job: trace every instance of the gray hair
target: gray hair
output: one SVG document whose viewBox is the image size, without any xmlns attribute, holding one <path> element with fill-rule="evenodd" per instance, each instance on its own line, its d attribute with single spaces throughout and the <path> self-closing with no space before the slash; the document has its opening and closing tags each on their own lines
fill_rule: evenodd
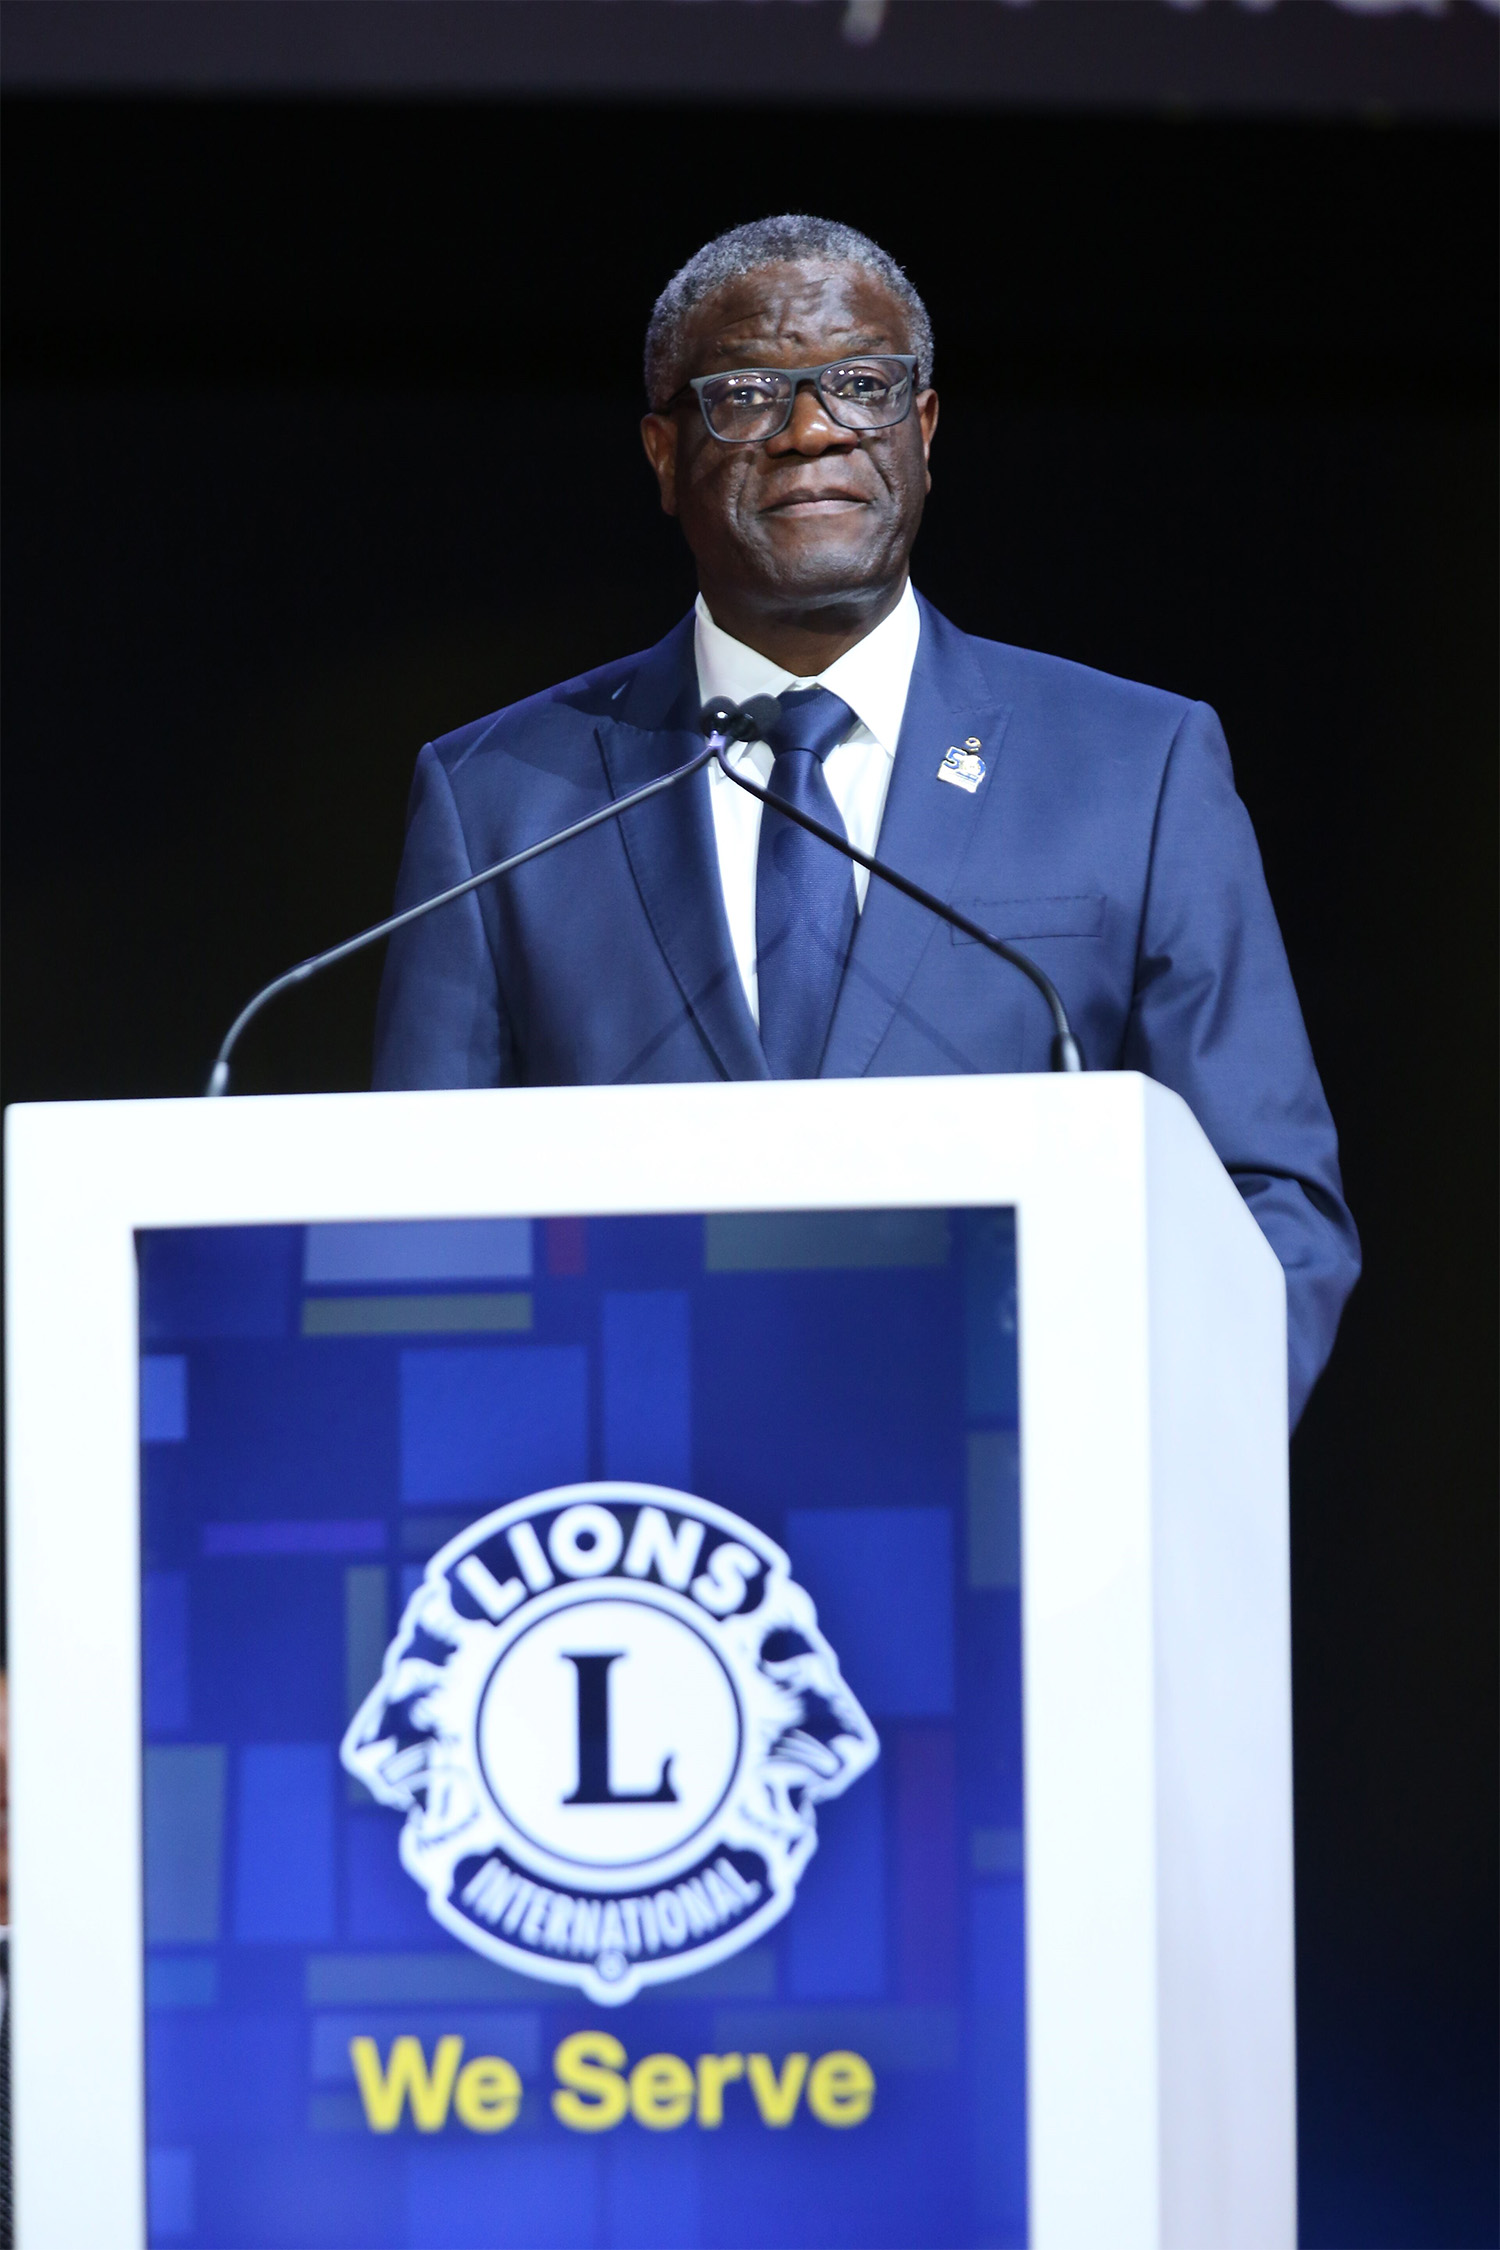
<svg viewBox="0 0 1500 2250">
<path fill-rule="evenodd" d="M 917 388 L 927 387 L 932 377 L 934 352 L 931 322 L 923 301 L 897 262 L 870 238 L 849 225 L 804 214 L 782 214 L 734 227 L 706 244 L 674 275 L 656 301 L 646 332 L 644 366 L 647 397 L 657 407 L 676 391 L 683 325 L 690 311 L 720 287 L 772 264 L 816 259 L 858 267 L 878 278 L 904 308 L 910 322 L 912 344 L 918 358 Z"/>
</svg>

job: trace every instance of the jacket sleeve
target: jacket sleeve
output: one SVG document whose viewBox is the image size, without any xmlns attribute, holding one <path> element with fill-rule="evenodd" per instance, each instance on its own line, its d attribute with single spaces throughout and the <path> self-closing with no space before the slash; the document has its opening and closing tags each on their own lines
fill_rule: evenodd
<svg viewBox="0 0 1500 2250">
<path fill-rule="evenodd" d="M 1343 1197 L 1336 1133 L 1312 1056 L 1249 816 L 1235 791 L 1227 746 L 1216 714 L 1200 703 L 1187 711 L 1169 752 L 1158 808 L 1137 958 L 1136 982 L 1121 1062 L 1176 1090 L 1190 1106 L 1282 1263 L 1287 1285 L 1290 1420 L 1294 1426 L 1332 1349 L 1341 1311 L 1360 1271 L 1359 1239 Z"/>
<path fill-rule="evenodd" d="M 476 893 L 471 893 L 398 932 L 389 942 L 377 1015 L 373 1085 L 376 1090 L 487 1087 L 515 1082 L 518 1074 L 494 958 Z M 414 779 L 396 898 L 397 911 L 438 893 L 475 872 L 448 773 L 430 745 L 420 755 Z"/>
</svg>

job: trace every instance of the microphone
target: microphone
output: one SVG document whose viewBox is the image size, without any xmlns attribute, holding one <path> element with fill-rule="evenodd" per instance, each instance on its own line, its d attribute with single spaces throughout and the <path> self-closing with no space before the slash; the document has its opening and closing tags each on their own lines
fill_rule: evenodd
<svg viewBox="0 0 1500 2250">
<path fill-rule="evenodd" d="M 740 706 L 723 697 L 705 702 L 698 717 L 705 744 L 688 762 L 497 863 L 307 959 L 262 987 L 238 1014 L 225 1034 L 205 1088 L 205 1098 L 222 1098 L 229 1089 L 233 1051 L 247 1026 L 273 999 L 440 908 L 505 875 L 689 778 L 716 757 L 727 778 L 830 844 L 1021 970 L 1037 987 L 1052 1010 L 1056 1031 L 1052 1047 L 1053 1069 L 1079 1071 L 1083 1065 L 1060 998 L 1050 980 L 1034 963 L 883 863 L 851 846 L 847 838 L 776 799 L 729 766 L 725 755 L 732 741 L 763 739 L 780 714 L 776 698 L 761 695 Z"/>
<path fill-rule="evenodd" d="M 734 740 L 767 740 L 781 713 L 777 698 L 762 694 L 737 707 L 723 698 L 704 703 L 699 723 L 722 773 L 739 787 L 835 849 L 1020 971 L 1040 993 L 1052 1016 L 1051 1069 L 1056 1072 L 1079 1073 L 1085 1067 L 1058 988 L 1033 960 L 873 855 L 861 851 L 843 834 L 777 797 L 729 764 L 727 750 Z"/>
</svg>

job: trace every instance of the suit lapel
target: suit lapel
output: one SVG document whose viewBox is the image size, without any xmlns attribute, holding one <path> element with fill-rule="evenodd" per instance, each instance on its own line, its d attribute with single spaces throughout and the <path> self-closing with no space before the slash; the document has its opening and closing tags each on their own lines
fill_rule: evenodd
<svg viewBox="0 0 1500 2250">
<path fill-rule="evenodd" d="M 648 922 L 687 1005 L 726 1079 L 766 1078 L 770 1074 L 744 994 L 724 912 L 707 772 L 702 773 L 621 816 L 617 824 Z M 621 698 L 617 713 L 599 722 L 597 734 L 611 793 L 616 799 L 688 760 L 700 743 L 692 613 L 644 659 Z"/>
<path fill-rule="evenodd" d="M 876 851 L 883 860 L 942 899 L 950 899 L 994 780 L 994 770 L 1009 713 L 983 675 L 963 635 L 923 600 L 921 633 Z M 935 916 L 872 876 L 834 1015 L 821 1076 L 860 1076 L 868 1069 L 927 946 L 942 932 Z M 961 745 L 977 737 L 988 771 L 975 794 L 943 783 L 936 776 L 948 746 Z"/>
</svg>

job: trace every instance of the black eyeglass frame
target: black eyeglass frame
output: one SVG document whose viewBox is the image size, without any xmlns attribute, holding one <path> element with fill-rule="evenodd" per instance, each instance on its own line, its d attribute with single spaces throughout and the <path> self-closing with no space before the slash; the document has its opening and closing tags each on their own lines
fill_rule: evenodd
<svg viewBox="0 0 1500 2250">
<path fill-rule="evenodd" d="M 704 425 L 715 442 L 727 445 L 759 444 L 782 433 L 789 425 L 801 386 L 811 383 L 825 412 L 838 427 L 861 435 L 898 427 L 909 417 L 917 394 L 918 355 L 906 353 L 853 353 L 811 367 L 796 368 L 750 367 L 719 371 L 687 380 L 657 411 L 668 414 L 691 391 L 696 395 Z M 824 392 L 821 379 L 831 371 L 868 361 L 898 362 L 905 370 L 909 388 L 904 409 L 892 422 L 875 424 L 844 422 Z M 782 420 L 775 427 L 748 438 L 723 437 L 713 428 L 703 394 L 709 384 L 746 376 L 773 376 L 791 382 Z"/>
</svg>

